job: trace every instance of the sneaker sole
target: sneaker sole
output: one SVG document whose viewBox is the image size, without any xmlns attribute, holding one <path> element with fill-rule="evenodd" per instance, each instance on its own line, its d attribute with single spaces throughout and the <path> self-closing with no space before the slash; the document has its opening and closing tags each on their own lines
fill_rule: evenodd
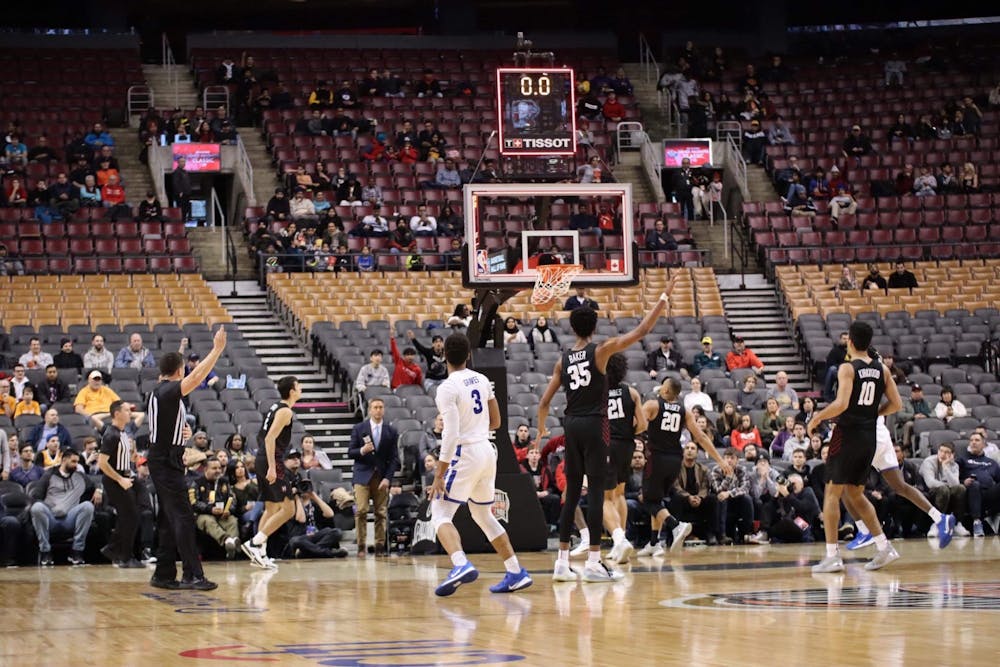
<svg viewBox="0 0 1000 667">
<path fill-rule="evenodd" d="M 570 571 L 566 573 L 553 573 L 553 581 L 558 582 L 575 582 L 579 580 L 579 575 L 575 570 L 570 569 Z"/>
<path fill-rule="evenodd" d="M 597 574 L 591 575 L 585 572 L 582 579 L 584 583 L 614 583 L 623 579 L 623 576 L 609 576 Z"/>
<path fill-rule="evenodd" d="M 442 597 L 451 595 L 463 584 L 471 583 L 477 580 L 479 575 L 478 570 L 474 569 L 453 580 L 442 582 L 435 590 L 435 594 Z"/>
<path fill-rule="evenodd" d="M 865 564 L 864 568 L 869 571 L 875 571 L 883 568 L 894 562 L 900 558 L 900 556 L 898 553 L 894 553 L 890 558 L 881 564 L 877 564 L 872 561 Z"/>
<path fill-rule="evenodd" d="M 259 558 L 246 543 L 241 543 L 240 548 L 242 551 L 248 558 L 252 564 L 262 569 L 268 569 L 266 564 Z"/>
<path fill-rule="evenodd" d="M 669 551 L 675 553 L 682 548 L 685 540 L 691 533 L 693 527 L 688 523 L 682 534 L 674 538 L 674 539 L 670 546 Z"/>
<path fill-rule="evenodd" d="M 815 567 L 811 570 L 813 574 L 818 574 L 837 573 L 844 572 L 845 569 L 843 565 L 838 566 L 840 567 L 832 568 L 827 568 L 819 569 Z"/>
<path fill-rule="evenodd" d="M 944 549 L 949 545 L 953 538 L 956 519 L 951 515 L 944 518 L 944 530 L 943 532 L 939 529 L 938 541 L 939 545 L 939 549 Z"/>
<path fill-rule="evenodd" d="M 622 553 L 616 560 L 617 564 L 625 564 L 629 563 L 631 559 L 635 554 L 635 550 L 633 546 L 629 545 L 624 548 Z"/>
</svg>

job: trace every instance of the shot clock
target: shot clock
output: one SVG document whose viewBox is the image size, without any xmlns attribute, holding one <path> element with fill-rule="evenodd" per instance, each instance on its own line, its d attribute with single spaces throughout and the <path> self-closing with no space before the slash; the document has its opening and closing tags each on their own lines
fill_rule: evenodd
<svg viewBox="0 0 1000 667">
<path fill-rule="evenodd" d="M 499 137 L 500 153 L 506 157 L 574 155 L 576 150 L 574 76 L 573 70 L 554 68 L 498 68 L 497 73 L 497 96 L 500 121 Z"/>
</svg>

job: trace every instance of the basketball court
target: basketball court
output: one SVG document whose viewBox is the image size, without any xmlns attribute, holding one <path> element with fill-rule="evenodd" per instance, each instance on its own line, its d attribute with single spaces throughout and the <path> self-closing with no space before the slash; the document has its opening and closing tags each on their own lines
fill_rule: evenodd
<svg viewBox="0 0 1000 667">
<path fill-rule="evenodd" d="M 6 569 L 1 578 L 7 610 L 0 648 L 0 662 L 7 665 L 385 665 L 778 665 L 985 665 L 997 662 L 990 642 L 1000 616 L 1000 579 L 984 565 L 1000 556 L 1000 539 L 958 539 L 943 553 L 929 540 L 896 541 L 903 558 L 882 572 L 869 573 L 861 565 L 870 553 L 850 554 L 845 575 L 810 575 L 808 565 L 821 557 L 822 545 L 777 545 L 731 548 L 689 548 L 675 558 L 634 560 L 624 581 L 616 584 L 552 583 L 552 553 L 523 553 L 522 562 L 536 579 L 532 588 L 510 595 L 489 594 L 487 587 L 502 577 L 502 566 L 493 553 L 473 555 L 482 577 L 448 598 L 436 598 L 432 590 L 451 565 L 445 556 L 283 562 L 273 576 L 244 563 L 207 563 L 206 574 L 221 585 L 211 593 L 171 592 L 148 587 L 149 571 L 120 570 L 105 566 Z"/>
</svg>

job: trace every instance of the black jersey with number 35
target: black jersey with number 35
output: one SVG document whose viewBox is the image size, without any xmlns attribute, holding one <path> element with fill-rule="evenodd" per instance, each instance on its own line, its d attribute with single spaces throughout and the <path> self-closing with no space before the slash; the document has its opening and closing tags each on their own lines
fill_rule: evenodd
<svg viewBox="0 0 1000 667">
<path fill-rule="evenodd" d="M 608 394 L 605 375 L 596 368 L 596 343 L 588 343 L 583 349 L 566 351 L 562 356 L 561 383 L 566 392 L 567 404 L 564 414 L 568 416 L 603 416 L 607 414 Z"/>
<path fill-rule="evenodd" d="M 657 397 L 658 409 L 656 416 L 649 421 L 648 431 L 649 447 L 653 453 L 681 456 L 682 452 L 681 439 L 681 434 L 685 424 L 685 409 L 682 403 L 666 401 L 663 397 Z"/>
<path fill-rule="evenodd" d="M 860 359 L 855 359 L 850 362 L 853 369 L 853 384 L 848 406 L 838 418 L 838 426 L 855 428 L 874 427 L 877 421 L 879 408 L 885 391 L 885 381 L 883 365 L 877 358 L 867 362 Z"/>
<path fill-rule="evenodd" d="M 634 435 L 634 428 L 635 404 L 628 384 L 622 382 L 618 386 L 608 388 L 608 415 L 610 438 L 615 441 L 631 442 Z"/>
</svg>

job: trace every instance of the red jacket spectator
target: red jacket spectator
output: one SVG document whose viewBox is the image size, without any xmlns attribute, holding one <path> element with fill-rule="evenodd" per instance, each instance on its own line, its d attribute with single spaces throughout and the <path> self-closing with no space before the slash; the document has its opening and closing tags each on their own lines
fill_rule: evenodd
<svg viewBox="0 0 1000 667">
<path fill-rule="evenodd" d="M 750 368 L 760 372 L 764 367 L 763 363 L 752 350 L 746 348 L 742 338 L 736 338 L 734 341 L 734 349 L 727 354 L 725 359 L 728 370 L 732 371 L 737 369 Z"/>
<path fill-rule="evenodd" d="M 407 142 L 398 150 L 398 158 L 402 163 L 412 165 L 419 161 L 419 152 L 411 143 Z"/>
<path fill-rule="evenodd" d="M 615 121 L 619 121 L 624 119 L 626 112 L 624 105 L 621 104 L 614 93 L 609 93 L 602 109 L 602 113 L 607 120 Z"/>
<path fill-rule="evenodd" d="M 757 427 L 753 427 L 751 431 L 741 431 L 738 429 L 731 431 L 731 446 L 742 452 L 747 444 L 754 444 L 759 448 L 763 447 L 761 437 Z"/>
<path fill-rule="evenodd" d="M 101 188 L 101 197 L 103 202 L 112 205 L 124 204 L 126 202 L 125 189 L 119 184 L 113 184 L 109 182 Z"/>
<path fill-rule="evenodd" d="M 395 338 L 393 336 L 390 340 L 391 352 L 394 364 L 394 370 L 391 382 L 391 389 L 407 384 L 421 386 L 423 380 L 422 371 L 419 365 L 416 361 L 416 351 L 409 348 L 406 349 L 406 354 L 400 354 Z"/>
</svg>

